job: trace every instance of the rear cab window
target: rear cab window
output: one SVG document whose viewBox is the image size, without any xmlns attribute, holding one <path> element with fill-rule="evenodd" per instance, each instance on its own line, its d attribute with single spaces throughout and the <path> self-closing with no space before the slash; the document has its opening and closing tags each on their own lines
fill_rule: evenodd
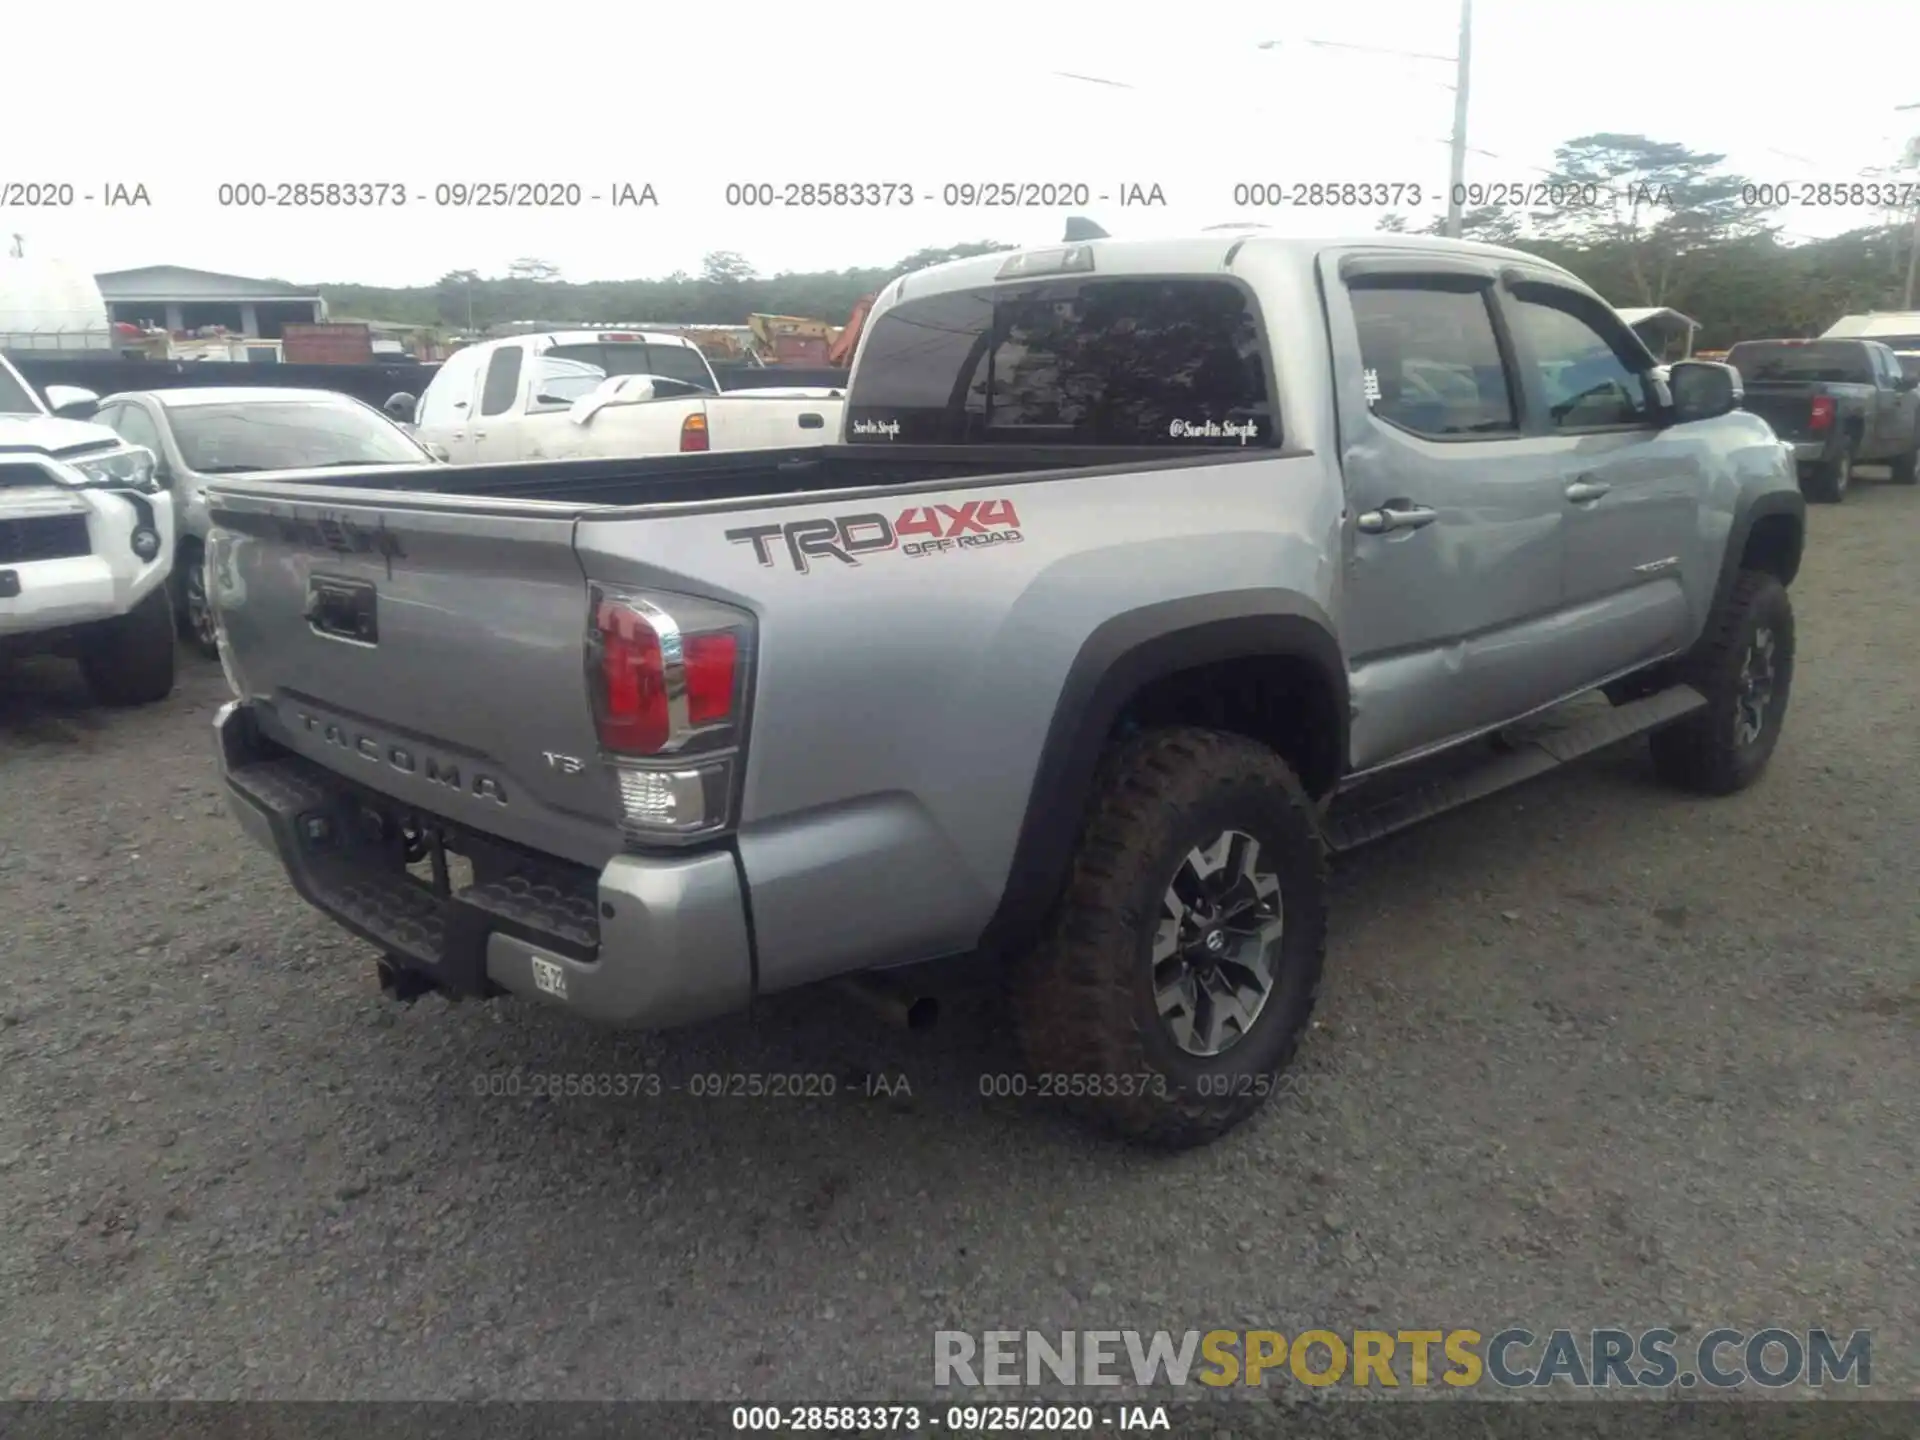
<svg viewBox="0 0 1920 1440">
<path fill-rule="evenodd" d="M 847 440 L 860 444 L 1041 444 L 1051 446 L 1278 447 L 1281 442 L 1258 314 L 1246 292 L 1232 281 L 1199 278 L 1113 277 L 997 285 L 906 300 L 883 313 L 867 337 L 848 400 Z"/>
<path fill-rule="evenodd" d="M 480 414 L 489 417 L 505 413 L 512 408 L 518 396 L 523 354 L 521 347 L 515 343 L 496 350 L 490 358 L 483 386 Z"/>
<path fill-rule="evenodd" d="M 717 388 L 711 368 L 696 347 L 633 341 L 601 341 L 555 345 L 542 352 L 542 358 L 566 359 L 596 366 L 607 376 L 634 375 L 657 375 L 711 392 Z"/>
<path fill-rule="evenodd" d="M 1759 341 L 1737 343 L 1728 353 L 1726 362 L 1736 368 L 1746 383 L 1846 383 L 1872 385 L 1875 379 L 1869 347 L 1861 343 L 1845 341 Z"/>
</svg>

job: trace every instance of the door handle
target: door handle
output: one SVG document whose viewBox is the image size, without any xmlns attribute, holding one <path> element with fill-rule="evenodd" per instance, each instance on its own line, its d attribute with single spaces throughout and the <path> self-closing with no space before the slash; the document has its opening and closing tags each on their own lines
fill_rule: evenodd
<svg viewBox="0 0 1920 1440">
<path fill-rule="evenodd" d="M 1384 534 L 1397 531 L 1419 529 L 1434 522 L 1439 517 L 1436 510 L 1404 500 L 1394 500 L 1379 508 L 1362 513 L 1356 519 L 1356 526 L 1364 534 Z"/>
<path fill-rule="evenodd" d="M 1575 504 L 1588 503 L 1599 500 L 1611 491 L 1611 486 L 1604 483 L 1582 479 L 1569 484 L 1565 491 L 1566 498 Z"/>
<path fill-rule="evenodd" d="M 487 431 L 475 429 L 472 433 L 472 439 L 479 440 L 487 438 Z"/>
</svg>

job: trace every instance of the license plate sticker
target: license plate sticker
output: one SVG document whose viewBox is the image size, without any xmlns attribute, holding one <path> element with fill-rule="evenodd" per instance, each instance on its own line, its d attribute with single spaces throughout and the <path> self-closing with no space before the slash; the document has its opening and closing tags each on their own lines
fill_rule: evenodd
<svg viewBox="0 0 1920 1440">
<path fill-rule="evenodd" d="M 531 957 L 532 972 L 536 986 L 540 991 L 562 999 L 567 998 L 566 975 L 564 967 L 557 963 L 537 957 Z"/>
</svg>

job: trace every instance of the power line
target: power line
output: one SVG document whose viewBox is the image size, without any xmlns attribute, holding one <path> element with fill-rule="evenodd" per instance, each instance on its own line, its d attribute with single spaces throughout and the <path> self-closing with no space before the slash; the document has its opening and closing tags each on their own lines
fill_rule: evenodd
<svg viewBox="0 0 1920 1440">
<path fill-rule="evenodd" d="M 1303 37 L 1297 41 L 1271 40 L 1258 42 L 1256 48 L 1267 50 L 1278 49 L 1289 43 L 1298 43 L 1320 48 L 1343 49 L 1395 57 L 1434 61 L 1449 64 L 1456 64 L 1458 55 L 1441 55 L 1344 42 L 1329 41 Z"/>
</svg>

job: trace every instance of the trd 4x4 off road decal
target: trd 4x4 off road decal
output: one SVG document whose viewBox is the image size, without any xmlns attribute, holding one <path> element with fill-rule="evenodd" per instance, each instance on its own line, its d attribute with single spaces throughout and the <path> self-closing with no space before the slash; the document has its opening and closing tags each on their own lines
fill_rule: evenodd
<svg viewBox="0 0 1920 1440">
<path fill-rule="evenodd" d="M 863 555 L 896 551 L 913 559 L 1023 541 L 1018 518 L 1011 500 L 996 499 L 908 508 L 895 517 L 869 512 L 731 529 L 724 533 L 729 542 L 752 545 L 759 564 L 768 568 L 775 564 L 775 544 L 782 545 L 794 569 L 809 574 L 812 559 L 831 558 L 856 567 Z"/>
</svg>

